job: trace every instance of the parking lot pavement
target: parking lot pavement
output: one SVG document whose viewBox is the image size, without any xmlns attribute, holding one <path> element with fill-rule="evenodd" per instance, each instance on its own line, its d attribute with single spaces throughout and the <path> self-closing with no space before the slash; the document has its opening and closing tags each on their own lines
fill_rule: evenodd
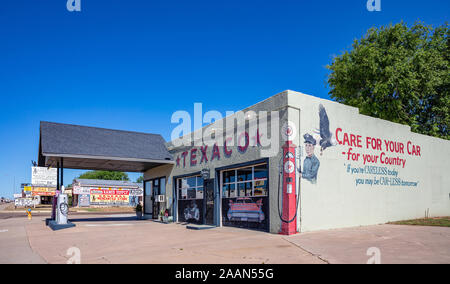
<svg viewBox="0 0 450 284">
<path fill-rule="evenodd" d="M 450 228 L 446 227 L 436 227 L 393 225 L 378 225 L 370 226 L 303 233 L 303 234 L 287 237 L 286 239 L 319 257 L 326 260 L 330 263 L 365 263 L 374 256 L 373 252 L 368 254 L 368 248 L 374 248 L 379 249 L 380 255 L 380 260 L 382 264 L 411 263 L 415 264 L 424 263 L 439 263 L 450 264 Z"/>
<path fill-rule="evenodd" d="M 166 224 L 145 220 L 123 220 L 124 216 L 115 220 L 108 216 L 103 222 L 97 214 L 92 222 L 85 215 L 80 218 L 76 216 L 70 216 L 77 226 L 73 228 L 53 232 L 42 223 L 33 222 L 27 226 L 28 235 L 31 247 L 49 263 L 66 263 L 71 255 L 66 254 L 73 246 L 81 251 L 81 263 L 173 263 L 177 264 L 202 263 L 210 263 L 214 264 L 229 263 L 257 264 L 268 263 L 324 263 L 323 261 L 283 239 L 282 236 L 253 231 L 231 228 L 217 228 L 206 230 L 189 230 L 179 224 Z"/>
<path fill-rule="evenodd" d="M 0 220 L 0 264 L 29 264 L 46 263 L 46 261 L 38 254 L 31 249 L 27 236 L 26 227 L 29 223 L 23 222 L 24 221 L 33 222 L 23 218 L 19 218 L 20 221 L 13 219 Z"/>
<path fill-rule="evenodd" d="M 173 263 L 177 264 L 202 263 L 210 263 L 214 264 L 227 263 L 259 264 L 266 263 L 324 263 L 323 261 L 283 239 L 282 236 L 253 231 L 231 228 L 217 228 L 199 231 L 186 229 L 186 226 L 178 224 L 164 224 L 147 220 L 123 221 L 123 217 L 114 221 L 108 215 L 103 222 L 97 214 L 92 222 L 85 215 L 80 218 L 76 216 L 71 216 L 77 227 L 54 232 L 47 228 L 43 222 L 34 222 L 27 226 L 28 237 L 32 248 L 44 258 L 48 263 L 66 263 L 71 256 L 68 250 L 72 248 L 78 248 L 81 254 L 81 263 Z"/>
<path fill-rule="evenodd" d="M 81 263 L 152 263 L 199 264 L 203 263 L 220 264 L 329 263 L 366 263 L 370 257 L 367 253 L 368 248 L 375 247 L 380 250 L 381 263 L 450 263 L 450 228 L 402 226 L 398 225 L 384 225 L 303 233 L 289 237 L 261 232 L 226 227 L 207 230 L 189 230 L 180 224 L 164 224 L 147 220 L 137 220 L 128 216 L 98 215 L 70 215 L 77 227 L 54 232 L 45 226 L 44 217 L 34 218 L 30 221 L 25 218 L 12 218 L 0 221 L 0 263 L 66 263 L 72 255 L 71 248 L 79 249 Z"/>
</svg>

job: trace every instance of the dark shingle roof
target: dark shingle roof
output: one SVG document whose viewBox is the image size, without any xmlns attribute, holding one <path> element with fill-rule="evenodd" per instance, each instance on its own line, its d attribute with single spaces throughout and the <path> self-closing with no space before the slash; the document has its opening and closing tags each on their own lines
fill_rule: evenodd
<svg viewBox="0 0 450 284">
<path fill-rule="evenodd" d="M 129 159 L 168 160 L 173 160 L 172 156 L 167 150 L 164 139 L 158 134 L 150 134 L 91 127 L 47 122 L 41 122 L 40 127 L 40 132 L 41 146 L 40 153 L 45 154 L 52 154 L 75 155 L 90 156 L 111 157 Z"/>
</svg>

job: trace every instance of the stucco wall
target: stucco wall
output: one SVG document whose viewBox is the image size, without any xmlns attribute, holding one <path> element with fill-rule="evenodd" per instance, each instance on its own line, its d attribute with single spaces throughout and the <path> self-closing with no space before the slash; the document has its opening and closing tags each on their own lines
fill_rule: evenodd
<svg viewBox="0 0 450 284">
<path fill-rule="evenodd" d="M 450 141 L 412 133 L 410 127 L 359 114 L 359 109 L 295 92 L 289 90 L 288 101 L 290 106 L 300 109 L 300 134 L 296 141 L 305 148 L 303 136 L 307 133 L 313 135 L 319 144 L 320 136 L 313 131 L 320 128 L 319 104 L 323 105 L 329 119 L 329 128 L 335 140 L 337 128 L 342 128 L 337 134 L 341 144 L 329 147 L 320 154 L 320 145 L 315 146 L 315 154 L 320 162 L 316 185 L 303 178 L 300 185 L 301 199 L 301 231 L 306 231 L 384 223 L 392 221 L 424 217 L 428 213 L 430 217 L 437 216 L 450 215 L 450 177 L 447 173 L 450 167 L 448 159 L 450 155 Z M 350 146 L 344 142 L 344 133 L 360 135 L 361 147 Z M 399 158 L 406 161 L 404 165 L 388 165 L 380 163 L 380 156 L 383 152 L 383 157 Z M 393 141 L 403 144 L 403 153 L 386 150 L 385 140 Z M 366 137 L 381 139 L 381 149 L 366 148 Z M 364 163 L 363 156 L 369 154 L 378 156 L 376 163 Z M 348 158 L 348 148 L 352 148 L 351 152 L 360 155 L 357 161 Z M 412 145 L 420 147 L 420 154 L 408 154 L 412 149 Z M 369 173 L 364 166 L 375 166 Z M 358 179 L 363 179 L 364 184 L 355 185 Z M 385 184 L 389 179 L 384 178 L 390 178 L 391 184 Z M 357 172 L 359 168 L 363 168 L 362 173 Z M 380 183 L 369 184 L 375 180 Z M 306 153 L 303 149 L 303 160 Z M 391 171 L 389 176 L 386 170 Z M 397 143 L 399 151 L 401 146 Z M 408 184 L 403 182 L 413 182 Z"/>
<path fill-rule="evenodd" d="M 163 176 L 167 176 L 167 184 L 166 191 L 169 199 L 173 197 L 173 177 L 199 173 L 202 169 L 209 168 L 211 178 L 216 178 L 216 169 L 233 165 L 251 162 L 263 159 L 268 159 L 269 167 L 269 203 L 270 232 L 278 233 L 280 229 L 280 223 L 278 211 L 278 165 L 282 152 L 278 149 L 276 155 L 268 156 L 261 152 L 262 149 L 268 149 L 268 147 L 254 146 L 249 146 L 243 153 L 238 150 L 236 145 L 227 147 L 234 152 L 228 157 L 224 155 L 223 146 L 219 146 L 220 158 L 216 158 L 212 161 L 212 148 L 210 145 L 207 150 L 208 156 L 208 162 L 200 163 L 201 157 L 200 147 L 192 146 L 173 147 L 173 142 L 167 143 L 167 147 L 176 160 L 178 158 L 182 159 L 179 165 L 169 166 L 163 166 L 147 171 L 144 175 L 144 179 L 149 179 Z M 287 118 L 287 92 L 283 92 L 250 107 L 242 111 L 252 111 L 267 111 L 280 110 L 280 127 Z M 197 149 L 197 165 L 190 165 L 190 152 L 193 148 Z M 225 130 L 224 124 L 218 123 L 211 126 Z M 216 181 L 216 192 L 217 196 L 221 196 L 219 189 Z M 182 156 L 183 152 L 188 152 L 185 163 Z M 267 128 L 268 132 L 267 135 L 271 136 L 271 123 Z M 220 215 L 221 210 L 217 210 L 218 220 L 222 219 Z M 236 129 L 233 133 L 236 137 L 240 135 Z M 282 141 L 278 140 L 278 145 L 282 145 Z M 247 125 L 245 132 L 249 130 Z"/>
<path fill-rule="evenodd" d="M 293 138 L 293 143 L 300 147 L 298 151 L 299 165 L 303 167 L 306 155 L 304 134 L 309 134 L 316 139 L 315 156 L 320 163 L 316 181 L 302 178 L 296 190 L 300 193 L 300 202 L 298 208 L 298 230 L 303 232 L 315 230 L 385 223 L 392 221 L 433 216 L 450 215 L 450 178 L 447 174 L 449 167 L 450 141 L 417 134 L 410 131 L 410 127 L 358 114 L 358 109 L 327 100 L 291 91 L 285 91 L 244 110 L 280 111 L 279 133 L 286 121 L 290 121 L 294 126 L 296 134 Z M 184 151 L 189 153 L 181 164 L 161 166 L 148 171 L 144 175 L 145 179 L 167 176 L 166 190 L 168 207 L 172 209 L 173 187 L 173 177 L 197 173 L 206 168 L 210 169 L 211 178 L 215 178 L 216 169 L 227 166 L 250 162 L 268 157 L 262 154 L 263 147 L 250 147 L 243 153 L 232 147 L 233 154 L 227 158 L 223 154 L 223 146 L 219 146 L 221 158 L 212 160 L 212 147 L 208 148 L 208 162 L 200 163 L 201 153 L 197 152 L 197 164 L 190 164 L 190 152 L 196 146 L 175 147 L 172 142 L 166 144 L 176 160 Z M 278 205 L 279 165 L 282 153 L 283 138 L 280 134 L 279 149 L 276 154 L 269 157 L 269 188 L 270 232 L 279 233 L 281 224 Z M 332 144 L 321 152 L 320 123 L 324 124 L 324 114 L 320 119 L 319 110 L 321 104 L 328 118 Z M 385 141 L 392 141 L 403 145 L 403 153 L 386 150 Z M 387 165 L 380 162 L 381 154 L 385 157 L 396 158 L 400 165 Z M 379 149 L 367 148 L 367 137 L 380 141 Z M 376 163 L 364 162 L 363 155 L 371 155 L 378 158 Z M 354 135 L 356 146 L 344 141 L 344 132 L 350 138 Z M 412 145 L 420 147 L 420 154 L 408 154 L 408 148 L 411 152 Z M 359 155 L 357 161 L 347 154 L 351 147 L 351 154 Z M 217 129 L 222 129 L 220 124 L 212 124 Z M 216 182 L 216 194 L 221 195 Z"/>
</svg>

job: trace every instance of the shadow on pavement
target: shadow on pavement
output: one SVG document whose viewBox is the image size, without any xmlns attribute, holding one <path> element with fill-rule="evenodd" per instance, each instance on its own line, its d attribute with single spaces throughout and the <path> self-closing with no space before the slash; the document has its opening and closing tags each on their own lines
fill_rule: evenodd
<svg viewBox="0 0 450 284">
<path fill-rule="evenodd" d="M 136 221 L 136 222 L 140 221 L 144 221 L 146 220 L 139 219 L 138 220 L 136 216 L 132 216 L 128 217 L 101 217 L 85 218 L 69 219 L 70 222 L 97 222 L 120 221 Z"/>
</svg>

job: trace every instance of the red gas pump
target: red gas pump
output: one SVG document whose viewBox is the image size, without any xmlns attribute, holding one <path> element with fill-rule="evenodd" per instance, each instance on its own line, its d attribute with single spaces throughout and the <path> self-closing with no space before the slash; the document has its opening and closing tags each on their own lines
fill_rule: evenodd
<svg viewBox="0 0 450 284">
<path fill-rule="evenodd" d="M 282 224 L 280 234 L 285 235 L 291 235 L 297 233 L 297 209 L 296 182 L 297 179 L 296 174 L 297 170 L 296 159 L 296 145 L 293 144 L 292 141 L 287 141 L 283 147 L 282 181 L 282 211 L 281 218 Z"/>
</svg>

